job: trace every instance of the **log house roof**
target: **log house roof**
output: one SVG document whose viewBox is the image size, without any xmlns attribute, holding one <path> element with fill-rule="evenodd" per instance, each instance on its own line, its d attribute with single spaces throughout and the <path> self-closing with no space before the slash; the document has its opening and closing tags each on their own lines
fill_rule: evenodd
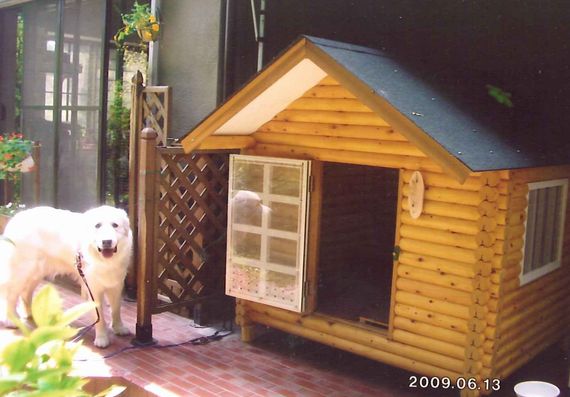
<svg viewBox="0 0 570 397">
<path fill-rule="evenodd" d="M 186 152 L 196 149 L 204 139 L 211 135 L 249 135 L 265 123 L 328 74 L 351 92 L 363 103 L 378 114 L 399 132 L 458 179 L 462 180 L 471 172 L 570 164 L 570 156 L 566 147 L 558 142 L 536 140 L 537 131 L 533 137 L 517 132 L 513 111 L 488 95 L 486 87 L 456 81 L 451 83 L 419 75 L 377 50 L 320 38 L 302 36 L 240 90 L 214 111 L 181 140 Z"/>
</svg>

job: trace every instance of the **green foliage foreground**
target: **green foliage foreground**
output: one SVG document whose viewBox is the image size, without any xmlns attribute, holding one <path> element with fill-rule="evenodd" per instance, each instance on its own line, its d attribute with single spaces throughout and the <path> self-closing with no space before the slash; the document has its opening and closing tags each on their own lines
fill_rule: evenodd
<svg viewBox="0 0 570 397">
<path fill-rule="evenodd" d="M 56 289 L 50 285 L 46 285 L 34 296 L 31 307 L 32 315 L 37 326 L 33 331 L 17 318 L 10 318 L 19 328 L 23 335 L 5 347 L 0 354 L 0 396 L 13 397 L 72 397 L 93 396 L 82 389 L 89 381 L 80 377 L 71 375 L 74 356 L 82 344 L 68 341 L 77 334 L 77 329 L 70 326 L 72 322 L 94 308 L 94 302 L 86 302 L 63 311 L 61 299 Z M 117 386 L 112 387 L 94 396 L 118 396 L 125 388 Z"/>
</svg>

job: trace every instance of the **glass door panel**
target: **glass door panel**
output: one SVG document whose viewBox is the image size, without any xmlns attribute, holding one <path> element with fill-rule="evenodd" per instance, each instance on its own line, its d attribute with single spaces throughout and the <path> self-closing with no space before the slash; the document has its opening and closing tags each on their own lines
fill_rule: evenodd
<svg viewBox="0 0 570 397">
<path fill-rule="evenodd" d="M 105 0 L 65 0 L 64 4 L 62 29 L 63 33 L 61 49 L 62 50 L 60 79 L 61 91 L 60 107 L 61 111 L 58 150 L 59 157 L 57 175 L 58 183 L 57 200 L 58 206 L 72 210 L 83 211 L 99 203 L 99 136 L 100 136 L 102 65 L 105 12 Z"/>
<path fill-rule="evenodd" d="M 105 0 L 46 0 L 27 3 L 23 6 L 24 30 L 24 58 L 22 132 L 28 137 L 41 143 L 40 173 L 41 177 L 40 203 L 78 211 L 82 211 L 97 204 L 100 198 L 99 170 L 101 117 L 102 105 L 103 60 L 106 4 Z M 32 192 L 31 183 L 25 180 L 23 194 L 26 201 L 31 203 Z"/>
<path fill-rule="evenodd" d="M 300 312 L 303 308 L 303 287 L 304 283 L 308 193 L 308 184 L 310 168 L 310 161 L 235 155 L 230 158 L 230 177 L 227 269 L 226 292 L 230 295 Z"/>
<path fill-rule="evenodd" d="M 58 33 L 58 1 L 54 0 L 28 3 L 23 7 L 24 35 L 22 117 L 22 133 L 29 139 L 41 142 L 41 153 L 39 171 L 41 176 L 40 199 L 43 204 L 53 205 L 55 201 L 55 187 L 54 183 L 56 176 L 54 165 L 56 154 L 56 119 L 54 109 L 56 89 L 57 57 L 56 44 Z M 32 178 L 25 177 L 23 181 L 23 200 L 31 204 L 33 196 Z"/>
</svg>

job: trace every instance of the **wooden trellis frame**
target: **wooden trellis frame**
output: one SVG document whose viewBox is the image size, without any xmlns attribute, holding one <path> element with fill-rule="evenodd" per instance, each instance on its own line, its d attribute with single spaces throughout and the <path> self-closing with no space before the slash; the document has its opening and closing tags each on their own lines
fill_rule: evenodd
<svg viewBox="0 0 570 397">
<path fill-rule="evenodd" d="M 143 86 L 143 75 L 138 71 L 132 80 L 131 89 L 131 117 L 129 151 L 129 217 L 133 231 L 138 230 L 138 205 L 137 201 L 138 193 L 138 182 L 140 143 L 140 133 L 144 127 L 152 127 L 157 132 L 157 145 L 166 146 L 169 132 L 169 126 L 171 103 L 171 87 L 163 86 Z M 127 277 L 127 290 L 132 296 L 136 287 L 136 275 L 137 267 L 135 266 Z M 135 242 L 135 255 L 134 262 L 137 263 L 137 242 Z"/>
<path fill-rule="evenodd" d="M 152 314 L 172 309 L 190 306 L 207 299 L 222 296 L 225 272 L 228 172 L 228 151 L 184 153 L 181 146 L 167 146 L 169 112 L 171 96 L 169 87 L 143 87 L 142 76 L 138 75 L 133 79 L 133 105 L 131 131 L 130 168 L 130 192 L 129 215 L 136 238 L 135 259 L 136 278 L 132 273 L 129 281 L 137 287 L 137 321 L 135 342 L 139 344 L 152 344 Z"/>
<path fill-rule="evenodd" d="M 151 315 L 166 310 L 186 306 L 222 295 L 225 266 L 227 204 L 228 153 L 222 152 L 184 154 L 181 147 L 161 147 L 156 144 L 158 134 L 148 128 L 142 131 L 141 142 L 138 203 L 138 259 L 137 290 L 138 301 L 136 342 L 145 344 L 152 342 L 152 328 Z"/>
<path fill-rule="evenodd" d="M 154 204 L 157 221 L 157 232 L 154 243 L 156 270 L 156 287 L 159 298 L 154 307 L 155 313 L 176 306 L 181 306 L 209 296 L 222 293 L 225 264 L 225 241 L 227 210 L 227 201 L 228 157 L 226 153 L 194 153 L 185 156 L 181 148 L 158 148 L 158 156 L 160 163 L 160 171 L 157 177 L 157 199 Z"/>
</svg>

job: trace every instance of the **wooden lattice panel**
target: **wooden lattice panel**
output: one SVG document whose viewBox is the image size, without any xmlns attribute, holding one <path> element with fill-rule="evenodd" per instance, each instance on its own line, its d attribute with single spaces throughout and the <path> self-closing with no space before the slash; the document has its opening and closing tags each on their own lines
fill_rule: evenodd
<svg viewBox="0 0 570 397">
<path fill-rule="evenodd" d="M 151 127 L 158 133 L 157 143 L 162 146 L 165 146 L 167 141 L 169 125 L 168 124 L 169 119 L 168 114 L 170 108 L 171 92 L 170 87 L 155 86 L 148 86 L 150 87 L 145 87 L 142 93 L 142 127 Z"/>
<path fill-rule="evenodd" d="M 195 153 L 188 155 L 165 148 L 159 150 L 161 163 L 159 178 L 159 195 L 157 203 L 158 221 L 158 229 L 155 243 L 157 278 L 157 292 L 162 301 L 154 310 L 160 310 L 160 306 L 182 305 L 197 298 L 223 292 L 226 240 L 228 168 L 228 155 L 215 153 Z"/>
</svg>

